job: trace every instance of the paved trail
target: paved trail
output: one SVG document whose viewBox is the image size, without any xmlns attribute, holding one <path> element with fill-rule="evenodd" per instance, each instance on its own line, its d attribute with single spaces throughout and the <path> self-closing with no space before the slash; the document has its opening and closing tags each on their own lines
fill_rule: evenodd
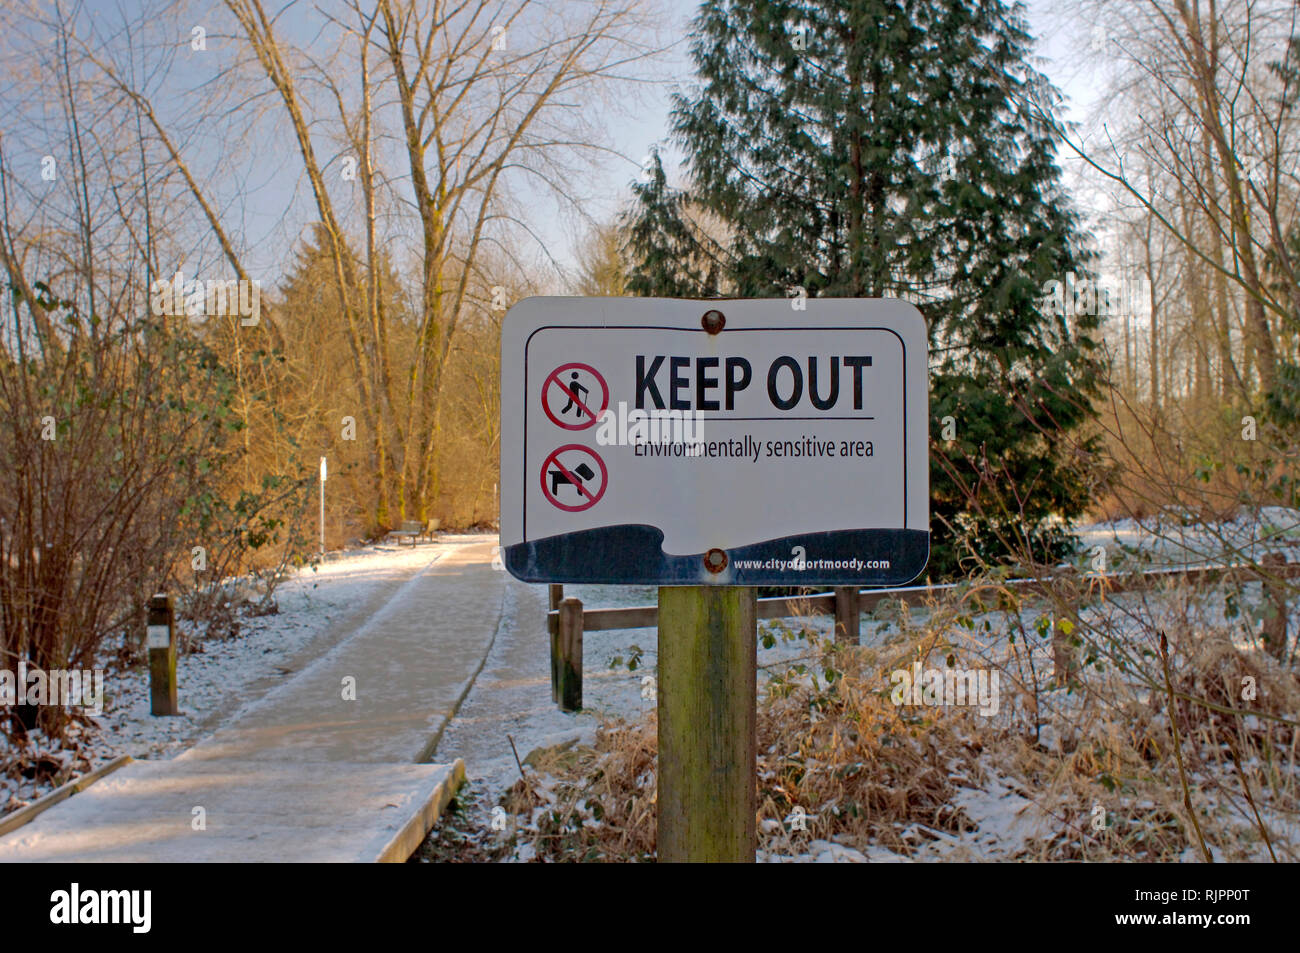
<svg viewBox="0 0 1300 953">
<path fill-rule="evenodd" d="M 134 762 L 45 812 L 29 824 L 0 838 L 0 861 L 404 860 L 427 832 L 465 770 L 462 762 L 426 764 L 446 726 L 483 664 L 500 623 L 506 576 L 490 567 L 495 536 L 454 537 L 429 548 L 431 560 L 331 650 L 235 713 L 226 727 L 171 761 Z M 348 679 L 355 679 L 355 701 L 344 697 Z M 206 829 L 196 830 L 200 813 Z"/>
</svg>

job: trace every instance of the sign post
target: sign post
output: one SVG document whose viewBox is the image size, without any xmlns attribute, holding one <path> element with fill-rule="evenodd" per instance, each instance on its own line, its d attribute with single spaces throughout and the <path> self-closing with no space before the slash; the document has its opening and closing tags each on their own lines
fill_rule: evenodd
<svg viewBox="0 0 1300 953">
<path fill-rule="evenodd" d="M 660 862 L 754 862 L 756 850 L 756 604 L 754 587 L 660 587 L 659 592 L 658 672 L 658 812 L 657 855 Z"/>
<path fill-rule="evenodd" d="M 857 641 L 859 587 L 904 585 L 920 575 L 929 557 L 928 335 L 921 313 L 906 301 L 876 299 L 806 299 L 797 313 L 788 299 L 694 301 L 661 299 L 527 298 L 508 311 L 502 328 L 501 545 L 507 570 L 525 582 L 659 585 L 658 682 L 659 743 L 658 856 L 665 861 L 753 861 L 756 847 L 756 586 L 834 586 L 838 593 L 837 638 Z M 581 638 L 569 640 L 569 659 L 581 650 Z M 582 632 L 580 614 L 569 629 Z"/>
<path fill-rule="evenodd" d="M 327 471 L 326 456 L 320 457 L 320 551 L 323 558 L 325 551 L 325 485 L 327 477 Z"/>
</svg>

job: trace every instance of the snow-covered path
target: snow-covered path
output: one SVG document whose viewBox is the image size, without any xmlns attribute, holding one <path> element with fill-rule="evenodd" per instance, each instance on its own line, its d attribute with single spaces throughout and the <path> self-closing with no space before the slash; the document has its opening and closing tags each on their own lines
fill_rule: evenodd
<svg viewBox="0 0 1300 953">
<path fill-rule="evenodd" d="M 490 568 L 496 537 L 478 536 L 445 539 L 430 556 L 430 562 L 403 583 L 346 637 L 228 718 L 227 726 L 171 761 L 133 763 L 0 839 L 0 861 L 65 860 L 129 861 L 348 860 L 405 859 L 429 829 L 463 773 L 463 764 L 413 764 L 427 759 L 483 664 L 500 622 L 506 575 Z"/>
<path fill-rule="evenodd" d="M 234 757 L 281 761 L 417 762 L 427 759 L 441 731 L 480 668 L 492 642 L 501 613 L 505 574 L 490 569 L 495 537 L 460 537 L 442 544 L 439 557 L 405 583 L 349 637 L 234 715 L 228 728 L 195 746 L 183 758 Z"/>
</svg>

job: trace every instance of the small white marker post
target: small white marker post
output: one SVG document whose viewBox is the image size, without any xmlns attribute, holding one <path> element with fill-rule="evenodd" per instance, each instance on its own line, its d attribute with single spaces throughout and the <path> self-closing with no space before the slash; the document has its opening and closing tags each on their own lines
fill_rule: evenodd
<svg viewBox="0 0 1300 953">
<path fill-rule="evenodd" d="M 320 551 L 323 558 L 325 551 L 325 484 L 327 477 L 327 469 L 326 456 L 320 457 Z"/>
<path fill-rule="evenodd" d="M 179 715 L 176 670 L 176 648 L 172 599 L 165 593 L 158 593 L 152 597 L 148 606 L 146 640 L 150 672 L 151 714 L 155 716 Z"/>
</svg>

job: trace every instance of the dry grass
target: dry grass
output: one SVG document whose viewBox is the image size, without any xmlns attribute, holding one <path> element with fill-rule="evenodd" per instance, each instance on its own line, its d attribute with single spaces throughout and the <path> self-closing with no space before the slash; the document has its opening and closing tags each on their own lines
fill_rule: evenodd
<svg viewBox="0 0 1300 953">
<path fill-rule="evenodd" d="M 1139 602 L 1118 613 L 1112 604 L 1076 605 L 1083 662 L 1068 685 L 1053 679 L 1051 641 L 1029 646 L 981 637 L 970 621 L 972 590 L 930 610 L 921 623 L 902 611 L 883 644 L 859 648 L 814 641 L 813 662 L 790 665 L 772 675 L 759 699 L 757 772 L 760 850 L 779 855 L 801 854 L 812 840 L 831 840 L 866 853 L 872 847 L 919 859 L 970 857 L 979 822 L 962 806 L 962 790 L 987 788 L 991 780 L 1033 803 L 1021 813 L 1032 830 L 993 849 L 1001 860 L 1186 860 L 1195 838 L 1183 800 L 1167 694 L 1172 688 L 1191 800 L 1209 847 L 1219 859 L 1300 859 L 1299 846 L 1281 835 L 1300 829 L 1295 717 L 1300 705 L 1296 678 L 1263 654 L 1234 647 L 1230 628 L 1209 623 L 1201 605 L 1189 592 L 1163 595 L 1158 610 Z M 656 723 L 653 713 L 639 722 L 606 724 L 591 747 L 576 747 L 544 757 L 500 802 L 517 821 L 516 837 L 495 853 L 549 860 L 652 860 L 655 840 Z M 916 660 L 928 667 L 989 667 L 1000 675 L 1003 701 L 997 714 L 985 718 L 974 707 L 908 707 L 891 702 L 889 673 Z M 1166 687 L 1151 647 L 1159 626 L 1171 631 L 1171 678 Z M 1021 604 L 1005 615 L 1006 629 L 1032 641 L 1033 627 L 1017 622 L 1027 610 Z M 790 830 L 796 807 L 806 815 L 807 832 Z M 1244 684 L 1254 684 L 1255 698 L 1243 702 Z"/>
</svg>

